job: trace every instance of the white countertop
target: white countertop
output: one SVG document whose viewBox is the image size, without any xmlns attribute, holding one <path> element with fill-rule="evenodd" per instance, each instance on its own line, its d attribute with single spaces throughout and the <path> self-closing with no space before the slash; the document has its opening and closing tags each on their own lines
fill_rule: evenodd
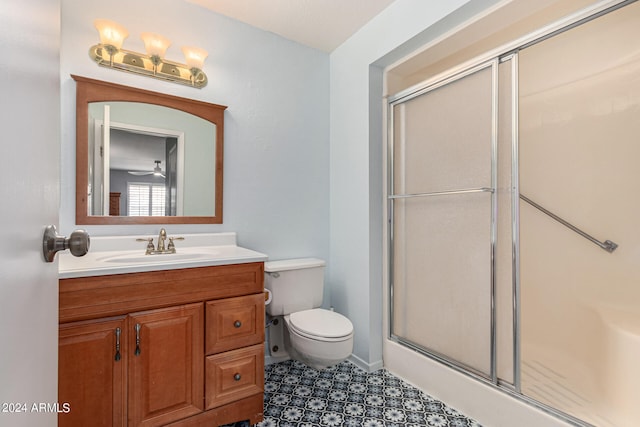
<svg viewBox="0 0 640 427">
<path fill-rule="evenodd" d="M 139 238 L 154 238 L 155 244 L 158 236 L 143 235 L 125 236 L 92 237 L 89 253 L 82 257 L 74 257 L 68 252 L 59 253 L 59 279 L 165 270 L 257 262 L 263 262 L 268 259 L 267 255 L 245 248 L 236 245 L 236 233 L 205 233 L 195 234 L 168 235 L 170 237 L 184 237 L 185 240 L 175 242 L 176 254 L 145 255 L 146 243 L 135 241 Z"/>
</svg>

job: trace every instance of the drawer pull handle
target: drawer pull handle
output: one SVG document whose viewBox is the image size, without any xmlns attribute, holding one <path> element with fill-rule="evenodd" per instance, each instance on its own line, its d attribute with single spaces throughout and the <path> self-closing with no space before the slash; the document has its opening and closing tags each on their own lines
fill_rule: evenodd
<svg viewBox="0 0 640 427">
<path fill-rule="evenodd" d="M 237 319 L 234 323 L 234 327 L 236 328 L 240 328 L 242 326 L 242 322 L 238 320 Z"/>
<path fill-rule="evenodd" d="M 140 343 L 140 334 L 141 326 L 140 324 L 136 324 L 135 326 L 136 338 L 136 343 L 135 356 L 137 356 L 141 354 Z"/>
<path fill-rule="evenodd" d="M 120 340 L 121 334 L 121 330 L 118 326 L 115 331 L 116 339 L 116 346 L 115 361 L 117 361 L 121 360 L 120 347 Z"/>
<path fill-rule="evenodd" d="M 234 380 L 236 381 L 240 381 L 241 377 L 242 376 L 238 373 L 237 372 L 234 376 Z"/>
</svg>

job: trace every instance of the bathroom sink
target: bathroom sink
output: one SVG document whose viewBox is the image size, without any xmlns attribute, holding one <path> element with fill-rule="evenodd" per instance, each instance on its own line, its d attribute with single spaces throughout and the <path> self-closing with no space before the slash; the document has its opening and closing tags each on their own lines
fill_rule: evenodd
<svg viewBox="0 0 640 427">
<path fill-rule="evenodd" d="M 156 254 L 148 255 L 141 251 L 123 251 L 112 253 L 107 253 L 104 255 L 96 257 L 96 261 L 105 263 L 124 264 L 169 263 L 191 261 L 214 258 L 224 254 L 226 247 L 222 246 L 216 247 L 188 247 L 178 249 L 176 253 Z"/>
<path fill-rule="evenodd" d="M 96 258 L 96 261 L 111 263 L 129 264 L 134 263 L 158 263 L 195 260 L 215 255 L 214 251 L 208 251 L 206 252 L 198 252 L 182 253 L 166 254 L 144 255 L 124 254 L 120 254 L 101 257 Z"/>
<path fill-rule="evenodd" d="M 176 246 L 176 254 L 161 254 L 145 255 L 145 244 L 140 242 L 139 238 L 151 236 L 97 236 L 92 238 L 91 251 L 82 257 L 75 257 L 68 253 L 62 253 L 59 259 L 59 278 L 67 278 L 154 271 L 256 262 L 262 262 L 268 259 L 266 255 L 237 245 L 235 233 L 230 232 L 218 233 L 182 234 L 183 239 Z"/>
</svg>

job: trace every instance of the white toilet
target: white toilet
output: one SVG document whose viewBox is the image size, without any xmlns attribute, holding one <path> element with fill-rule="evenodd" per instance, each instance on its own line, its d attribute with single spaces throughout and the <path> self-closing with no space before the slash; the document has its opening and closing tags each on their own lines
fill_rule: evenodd
<svg viewBox="0 0 640 427">
<path fill-rule="evenodd" d="M 268 330 L 270 351 L 273 357 L 290 357 L 317 369 L 323 369 L 341 362 L 351 355 L 353 347 L 353 326 L 350 320 L 344 316 L 333 311 L 320 308 L 323 300 L 324 273 L 325 261 L 313 258 L 306 258 L 265 262 L 265 288 L 271 292 L 271 302 L 266 305 L 266 312 L 275 318 Z"/>
</svg>

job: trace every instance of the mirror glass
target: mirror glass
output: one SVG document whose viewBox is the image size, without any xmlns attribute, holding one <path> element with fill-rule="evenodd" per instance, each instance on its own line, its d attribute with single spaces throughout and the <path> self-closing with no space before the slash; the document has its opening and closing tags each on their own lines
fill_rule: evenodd
<svg viewBox="0 0 640 427">
<path fill-rule="evenodd" d="M 223 112 L 226 107 L 74 76 L 77 84 L 76 223 L 81 224 L 197 223 L 222 223 L 222 164 Z"/>
<path fill-rule="evenodd" d="M 88 144 L 88 215 L 137 216 L 210 216 L 215 215 L 215 186 L 210 184 L 215 182 L 215 124 L 188 113 L 162 106 L 118 101 L 112 102 L 95 102 L 89 104 Z"/>
</svg>

